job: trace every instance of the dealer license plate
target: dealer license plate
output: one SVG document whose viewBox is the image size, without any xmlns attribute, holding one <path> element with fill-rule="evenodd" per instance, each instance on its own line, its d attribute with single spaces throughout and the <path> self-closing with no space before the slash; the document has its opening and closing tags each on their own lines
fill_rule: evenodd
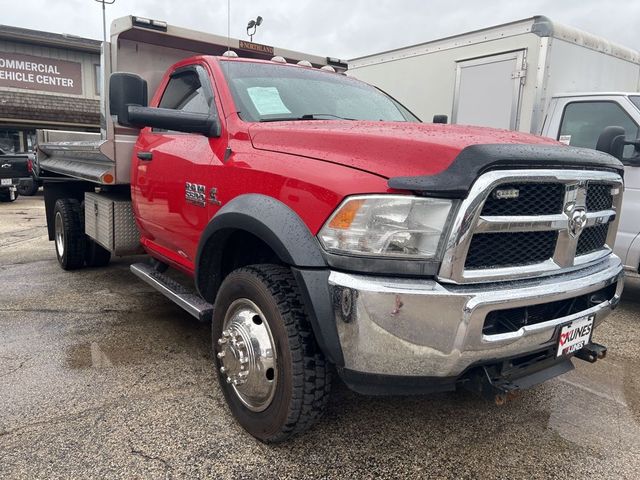
<svg viewBox="0 0 640 480">
<path fill-rule="evenodd" d="M 593 329 L 594 315 L 589 316 L 578 319 L 569 324 L 562 327 L 558 342 L 557 357 L 564 355 L 569 355 L 578 351 L 589 343 Z"/>
<path fill-rule="evenodd" d="M 12 185 L 12 179 L 1 179 L 0 182 L 1 182 L 0 185 L 4 186 L 8 185 Z"/>
</svg>

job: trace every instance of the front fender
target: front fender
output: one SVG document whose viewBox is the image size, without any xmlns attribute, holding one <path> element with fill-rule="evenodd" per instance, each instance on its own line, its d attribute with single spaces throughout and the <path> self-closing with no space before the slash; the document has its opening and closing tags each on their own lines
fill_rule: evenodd
<svg viewBox="0 0 640 480">
<path fill-rule="evenodd" d="M 256 236 L 269 245 L 282 262 L 292 266 L 313 268 L 326 267 L 319 243 L 299 216 L 289 207 L 278 200 L 271 197 L 259 194 L 245 194 L 235 198 L 219 210 L 206 227 L 201 237 L 198 248 L 196 260 L 196 278 L 200 277 L 198 270 L 201 264 L 205 250 L 210 239 L 224 231 L 243 230 Z"/>
<path fill-rule="evenodd" d="M 343 358 L 335 323 L 331 298 L 328 287 L 329 270 L 322 254 L 320 244 L 299 216 L 288 206 L 274 198 L 258 194 L 245 194 L 237 197 L 220 209 L 204 230 L 198 248 L 196 260 L 196 287 L 202 296 L 212 301 L 222 280 L 221 275 L 217 274 L 222 258 L 222 246 L 231 234 L 240 230 L 254 235 L 267 244 L 284 264 L 291 266 L 302 295 L 316 339 L 326 356 L 337 365 L 343 365 Z"/>
</svg>

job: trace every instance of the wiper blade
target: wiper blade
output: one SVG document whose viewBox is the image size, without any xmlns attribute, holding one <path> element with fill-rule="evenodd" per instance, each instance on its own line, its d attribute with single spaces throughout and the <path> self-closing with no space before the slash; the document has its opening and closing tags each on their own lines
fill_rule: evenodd
<svg viewBox="0 0 640 480">
<path fill-rule="evenodd" d="M 323 120 L 319 117 L 329 117 L 337 119 L 344 120 L 354 121 L 356 119 L 343 117 L 337 115 L 326 113 L 316 113 L 314 114 L 305 114 L 301 116 L 297 117 L 274 117 L 264 118 L 260 119 L 260 122 L 270 122 L 293 121 Z"/>
<path fill-rule="evenodd" d="M 348 120 L 352 121 L 356 119 L 343 117 L 334 114 L 324 113 L 314 113 L 312 114 L 306 114 L 301 116 L 300 119 L 308 120 L 317 120 L 322 119 L 317 117 L 329 117 L 344 120 Z"/>
</svg>

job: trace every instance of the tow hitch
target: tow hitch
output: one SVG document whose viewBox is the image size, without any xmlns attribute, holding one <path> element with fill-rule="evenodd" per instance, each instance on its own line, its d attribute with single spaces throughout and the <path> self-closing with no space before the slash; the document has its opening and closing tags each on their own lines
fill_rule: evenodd
<svg viewBox="0 0 640 480">
<path fill-rule="evenodd" d="M 481 366 L 471 371 L 461 382 L 462 387 L 500 406 L 517 397 L 520 391 L 537 385 L 555 377 L 571 371 L 574 367 L 569 358 L 564 358 L 558 361 L 551 359 L 522 368 L 501 368 L 500 365 Z"/>
<path fill-rule="evenodd" d="M 605 358 L 607 353 L 607 347 L 596 343 L 590 343 L 575 353 L 575 357 L 586 361 L 590 363 L 595 363 L 597 360 Z"/>
<path fill-rule="evenodd" d="M 497 405 L 504 405 L 507 401 L 516 397 L 521 390 L 529 388 L 575 369 L 569 357 L 555 358 L 555 349 L 540 352 L 532 355 L 523 362 L 523 358 L 506 360 L 496 364 L 477 367 L 466 374 L 458 384 L 463 388 L 479 395 L 485 399 L 493 402 Z M 589 343 L 574 354 L 575 357 L 588 362 L 593 363 L 606 357 L 607 350 L 605 346 L 595 343 Z"/>
</svg>

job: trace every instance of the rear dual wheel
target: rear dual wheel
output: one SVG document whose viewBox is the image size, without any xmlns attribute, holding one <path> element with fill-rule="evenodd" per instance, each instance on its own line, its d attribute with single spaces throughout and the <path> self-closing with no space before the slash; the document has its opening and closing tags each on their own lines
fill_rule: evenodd
<svg viewBox="0 0 640 480">
<path fill-rule="evenodd" d="M 75 270 L 85 266 L 94 267 L 100 267 L 108 265 L 111 256 L 110 252 L 99 245 L 84 233 L 84 216 L 82 206 L 77 199 L 57 199 L 54 209 L 54 238 L 57 258 L 61 267 L 66 270 Z"/>
<path fill-rule="evenodd" d="M 215 304 L 212 326 L 215 360 L 219 373 L 219 381 L 230 410 L 242 427 L 255 437 L 264 442 L 280 442 L 311 427 L 322 416 L 329 394 L 331 381 L 329 367 L 315 340 L 302 303 L 296 282 L 288 268 L 275 265 L 253 265 L 236 270 L 227 276 L 220 287 Z"/>
</svg>

